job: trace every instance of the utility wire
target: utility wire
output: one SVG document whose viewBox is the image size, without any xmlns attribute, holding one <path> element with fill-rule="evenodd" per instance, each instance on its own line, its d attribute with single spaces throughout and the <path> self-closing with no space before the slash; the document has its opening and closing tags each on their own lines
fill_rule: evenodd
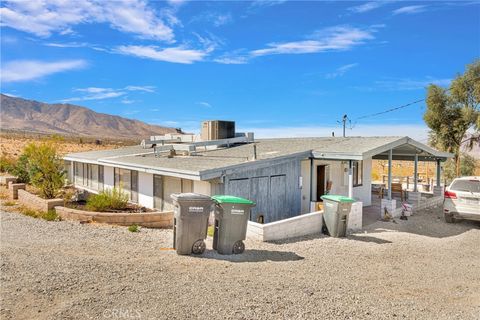
<svg viewBox="0 0 480 320">
<path fill-rule="evenodd" d="M 388 113 L 394 111 L 402 109 L 418 103 L 426 101 L 426 98 L 422 98 L 424 99 L 417 100 L 400 106 L 392 108 L 379 112 L 362 116 L 358 117 L 354 119 L 354 124 L 352 128 L 354 127 L 358 120 L 376 116 Z M 480 77 L 476 77 L 467 82 L 475 81 L 476 80 L 480 79 Z M 443 90 L 447 92 L 451 90 L 451 88 L 448 88 Z"/>
</svg>

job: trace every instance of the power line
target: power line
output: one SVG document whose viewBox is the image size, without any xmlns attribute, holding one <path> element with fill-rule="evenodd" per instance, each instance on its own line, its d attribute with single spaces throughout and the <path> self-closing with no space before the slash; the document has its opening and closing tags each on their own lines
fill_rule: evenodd
<svg viewBox="0 0 480 320">
<path fill-rule="evenodd" d="M 424 99 L 417 100 L 400 106 L 391 108 L 383 111 L 358 117 L 354 119 L 354 124 L 352 128 L 354 127 L 358 120 L 376 116 L 384 114 L 398 110 L 405 108 L 418 103 L 426 101 L 425 97 Z M 480 79 L 480 77 L 476 77 L 467 82 L 475 81 L 476 80 Z M 443 90 L 447 92 L 451 90 L 451 88 L 448 88 Z"/>
</svg>

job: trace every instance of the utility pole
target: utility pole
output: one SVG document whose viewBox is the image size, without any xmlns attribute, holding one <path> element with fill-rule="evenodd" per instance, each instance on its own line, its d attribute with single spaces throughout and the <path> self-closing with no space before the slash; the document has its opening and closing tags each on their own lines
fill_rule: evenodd
<svg viewBox="0 0 480 320">
<path fill-rule="evenodd" d="M 348 118 L 346 114 L 345 114 L 342 119 L 343 127 L 343 137 L 346 137 L 346 123 Z"/>
</svg>

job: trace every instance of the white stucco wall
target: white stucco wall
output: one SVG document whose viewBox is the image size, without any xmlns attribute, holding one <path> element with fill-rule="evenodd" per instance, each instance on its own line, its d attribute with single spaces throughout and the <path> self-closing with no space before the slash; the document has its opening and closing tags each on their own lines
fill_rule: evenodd
<svg viewBox="0 0 480 320">
<path fill-rule="evenodd" d="M 104 189 L 113 189 L 114 187 L 114 167 L 108 166 L 104 166 Z"/>
<path fill-rule="evenodd" d="M 211 187 L 210 182 L 204 181 L 193 181 L 193 192 L 196 193 L 197 193 L 210 196 L 211 195 Z"/>
<path fill-rule="evenodd" d="M 139 205 L 149 208 L 153 209 L 154 205 L 153 192 L 153 174 L 143 172 L 139 172 L 138 177 L 138 197 Z"/>
<path fill-rule="evenodd" d="M 302 213 L 310 212 L 310 199 L 316 201 L 317 197 L 316 192 L 316 180 L 317 166 L 322 165 L 326 165 L 326 180 L 332 182 L 331 194 L 348 195 L 348 161 L 335 161 L 313 160 L 313 177 L 311 185 L 310 182 L 310 160 L 305 160 L 301 162 L 301 174 L 303 182 L 301 195 L 302 199 Z M 354 187 L 353 190 L 353 196 L 365 206 L 371 205 L 371 180 L 372 158 L 363 161 L 363 173 L 362 186 Z M 310 198 L 310 185 L 312 186 L 312 193 Z"/>
</svg>

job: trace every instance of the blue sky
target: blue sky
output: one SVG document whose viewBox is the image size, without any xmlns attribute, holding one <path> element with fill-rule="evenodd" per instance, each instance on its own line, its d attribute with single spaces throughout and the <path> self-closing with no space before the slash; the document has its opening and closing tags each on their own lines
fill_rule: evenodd
<svg viewBox="0 0 480 320">
<path fill-rule="evenodd" d="M 432 82 L 446 87 L 454 76 L 480 56 L 480 2 L 468 1 L 421 2 L 399 1 L 309 1 L 161 1 L 83 1 L 1 1 L 1 92 L 7 94 L 52 103 L 70 103 L 89 107 L 96 111 L 124 116 L 162 125 L 180 127 L 187 131 L 198 131 L 200 121 L 207 119 L 222 119 L 235 120 L 239 129 L 256 131 L 257 136 L 311 136 L 341 134 L 341 128 L 337 121 L 346 113 L 351 120 L 353 128 L 347 130 L 347 135 L 408 135 L 424 141 L 427 131 L 421 118 L 426 104 L 421 103 L 376 117 L 356 118 L 424 98 L 426 86 Z"/>
</svg>

